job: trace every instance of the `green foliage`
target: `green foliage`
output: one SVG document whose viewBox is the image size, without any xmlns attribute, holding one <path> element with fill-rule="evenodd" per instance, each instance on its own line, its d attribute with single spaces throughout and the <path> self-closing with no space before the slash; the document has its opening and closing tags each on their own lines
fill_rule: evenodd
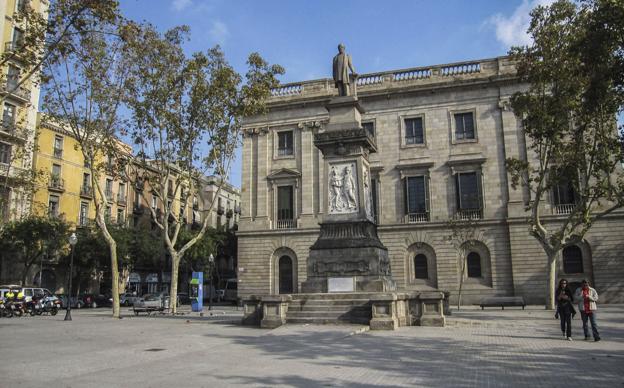
<svg viewBox="0 0 624 388">
<path fill-rule="evenodd" d="M 55 256 L 68 248 L 69 226 L 65 221 L 55 218 L 47 218 L 34 216 L 30 216 L 21 220 L 9 222 L 0 233 L 0 249 L 6 257 L 11 257 L 20 261 L 23 265 L 23 269 L 21 275 L 22 282 L 25 282 L 27 273 L 32 265 L 41 259 L 42 255 Z"/>
<path fill-rule="evenodd" d="M 193 271 L 205 271 L 209 264 L 209 257 L 211 254 L 216 257 L 220 247 L 226 239 L 226 233 L 209 227 L 203 236 L 190 248 L 185 252 L 184 259 Z M 198 234 L 198 232 L 186 229 L 182 229 L 179 235 L 177 249 L 183 246 L 189 241 Z"/>
<path fill-rule="evenodd" d="M 521 183 L 532 194 L 528 204 L 530 232 L 542 246 L 548 258 L 547 308 L 553 308 L 557 253 L 566 246 L 578 243 L 597 220 L 624 206 L 624 177 L 621 164 L 624 159 L 624 145 L 622 128 L 617 129 L 616 116 L 622 112 L 624 104 L 624 2 L 611 0 L 586 0 L 579 2 L 560 0 L 547 7 L 539 6 L 533 12 L 529 32 L 535 42 L 529 47 L 513 47 L 509 54 L 517 61 L 518 77 L 529 86 L 527 90 L 514 95 L 510 103 L 516 115 L 521 119 L 529 145 L 528 160 L 508 159 L 506 163 L 514 188 Z M 563 184 L 572 186 L 575 194 L 573 209 L 558 221 L 546 223 L 541 213 L 544 200 L 548 198 L 553 188 Z"/>
</svg>

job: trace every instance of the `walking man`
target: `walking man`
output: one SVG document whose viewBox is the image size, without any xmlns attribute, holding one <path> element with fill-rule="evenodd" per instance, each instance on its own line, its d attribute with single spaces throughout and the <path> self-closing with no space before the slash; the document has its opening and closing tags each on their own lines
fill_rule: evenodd
<svg viewBox="0 0 624 388">
<path fill-rule="evenodd" d="M 581 286 L 575 291 L 574 298 L 575 302 L 578 303 L 578 308 L 581 313 L 585 338 L 585 340 L 590 340 L 588 325 L 588 320 L 590 320 L 594 341 L 600 341 L 600 337 L 596 321 L 596 313 L 597 307 L 596 303 L 598 300 L 598 295 L 595 289 L 590 286 L 588 280 L 584 279 Z"/>
</svg>

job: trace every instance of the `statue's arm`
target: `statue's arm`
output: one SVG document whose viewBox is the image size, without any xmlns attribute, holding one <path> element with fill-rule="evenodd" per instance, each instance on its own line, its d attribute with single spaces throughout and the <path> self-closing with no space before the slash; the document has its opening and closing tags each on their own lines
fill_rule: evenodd
<svg viewBox="0 0 624 388">
<path fill-rule="evenodd" d="M 352 64 L 351 56 L 349 54 L 348 57 L 348 62 L 347 60 L 348 66 L 349 68 L 354 75 L 356 74 L 356 72 Z"/>
</svg>

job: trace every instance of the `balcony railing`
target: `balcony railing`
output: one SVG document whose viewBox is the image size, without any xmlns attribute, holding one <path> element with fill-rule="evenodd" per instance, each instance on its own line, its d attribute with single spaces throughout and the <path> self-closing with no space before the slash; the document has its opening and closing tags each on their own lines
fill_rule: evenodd
<svg viewBox="0 0 624 388">
<path fill-rule="evenodd" d="M 456 219 L 464 221 L 473 220 L 477 220 L 482 219 L 482 209 L 461 209 L 457 211 L 456 215 Z"/>
<path fill-rule="evenodd" d="M 217 208 L 217 214 L 219 215 L 223 215 L 225 211 L 224 207 L 221 205 L 220 204 Z"/>
<path fill-rule="evenodd" d="M 23 42 L 17 41 L 10 41 L 5 43 L 5 52 L 15 52 L 19 51 L 22 46 L 23 46 Z"/>
<path fill-rule="evenodd" d="M 59 177 L 51 177 L 48 182 L 48 189 L 51 190 L 60 191 L 64 191 L 64 179 L 63 179 Z"/>
<path fill-rule="evenodd" d="M 555 214 L 559 215 L 563 215 L 572 213 L 573 212 L 576 205 L 574 204 L 559 204 L 554 206 Z"/>
<path fill-rule="evenodd" d="M 83 184 L 80 189 L 80 196 L 85 197 L 92 198 L 92 192 L 91 185 L 87 185 Z"/>
<path fill-rule="evenodd" d="M 15 81 L 9 81 L 4 83 L 0 89 L 2 93 L 10 95 L 25 102 L 30 101 L 31 94 L 30 90 L 22 86 L 18 87 Z"/>
<path fill-rule="evenodd" d="M 117 203 L 120 205 L 125 206 L 127 204 L 127 200 L 125 195 L 121 194 L 118 194 L 117 199 Z"/>
<path fill-rule="evenodd" d="M 277 229 L 295 229 L 296 227 L 296 220 L 292 219 L 285 219 L 281 220 L 277 220 L 276 225 Z"/>
<path fill-rule="evenodd" d="M 428 222 L 430 221 L 429 214 L 428 212 L 425 212 L 421 213 L 414 213 L 406 214 L 404 217 L 404 223 L 421 223 Z"/>
<path fill-rule="evenodd" d="M 27 137 L 28 132 L 25 128 L 7 120 L 2 122 L 0 126 L 0 130 L 13 137 L 18 139 L 25 140 Z"/>
</svg>

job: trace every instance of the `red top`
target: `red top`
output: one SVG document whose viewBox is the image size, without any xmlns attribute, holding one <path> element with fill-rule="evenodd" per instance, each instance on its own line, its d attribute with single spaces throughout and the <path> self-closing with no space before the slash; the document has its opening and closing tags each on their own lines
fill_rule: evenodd
<svg viewBox="0 0 624 388">
<path fill-rule="evenodd" d="M 589 293 L 589 289 L 583 288 L 582 290 L 583 294 L 584 304 L 584 309 L 586 314 L 590 314 L 591 313 L 590 306 Z"/>
</svg>

